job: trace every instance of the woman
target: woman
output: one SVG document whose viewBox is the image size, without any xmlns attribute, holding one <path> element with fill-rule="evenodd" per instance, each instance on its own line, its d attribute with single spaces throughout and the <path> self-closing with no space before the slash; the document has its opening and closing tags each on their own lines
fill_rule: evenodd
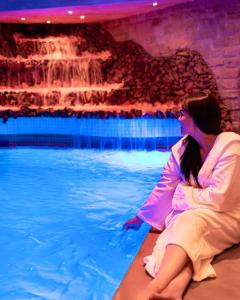
<svg viewBox="0 0 240 300">
<path fill-rule="evenodd" d="M 215 272 L 211 264 L 213 257 L 232 245 L 240 242 L 240 190 L 239 186 L 240 166 L 240 136 L 232 132 L 221 132 L 221 112 L 217 101 L 213 95 L 201 93 L 188 98 L 183 103 L 179 119 L 184 137 L 172 147 L 172 152 L 168 162 L 164 168 L 160 179 L 144 205 L 139 211 L 136 217 L 124 223 L 124 229 L 139 229 L 144 221 L 156 228 L 163 231 L 158 239 L 151 255 L 145 258 L 145 267 L 148 273 L 154 278 L 139 299 L 171 299 L 180 300 L 190 280 L 200 281 L 208 277 L 216 277 Z"/>
</svg>

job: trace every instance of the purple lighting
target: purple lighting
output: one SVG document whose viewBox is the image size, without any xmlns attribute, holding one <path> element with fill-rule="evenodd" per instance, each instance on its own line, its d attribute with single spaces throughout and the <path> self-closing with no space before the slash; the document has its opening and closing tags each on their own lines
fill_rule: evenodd
<svg viewBox="0 0 240 300">
<path fill-rule="evenodd" d="M 77 0 L 59 0 L 53 1 L 49 0 L 45 0 L 34 2 L 26 0 L 22 0 L 16 1 L 10 0 L 5 2 L 0 2 L 0 23 L 19 23 L 22 16 L 26 17 L 27 23 L 45 23 L 49 19 L 54 23 L 80 23 L 80 16 L 87 16 L 87 22 L 102 22 L 115 19 L 119 19 L 145 13 L 158 9 L 162 9 L 182 3 L 191 2 L 194 0 L 161 0 L 161 6 L 156 1 L 146 0 L 114 0 L 110 1 L 104 0 L 85 0 L 81 1 Z M 68 13 L 68 11 L 72 11 L 74 13 Z"/>
</svg>

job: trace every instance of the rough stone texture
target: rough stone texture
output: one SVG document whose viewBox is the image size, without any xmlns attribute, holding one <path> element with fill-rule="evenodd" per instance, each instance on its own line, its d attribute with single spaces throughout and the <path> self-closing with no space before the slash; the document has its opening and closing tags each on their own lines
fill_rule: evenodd
<svg viewBox="0 0 240 300">
<path fill-rule="evenodd" d="M 132 40 L 140 44 L 147 52 L 156 57 L 163 56 L 170 56 L 178 49 L 187 48 L 198 51 L 211 69 L 216 78 L 220 94 L 225 102 L 232 111 L 232 115 L 234 122 L 234 128 L 240 131 L 240 29 L 240 0 L 197 0 L 192 2 L 180 5 L 166 9 L 131 17 L 131 18 L 108 22 L 103 24 L 106 29 L 110 32 L 117 41 L 121 41 Z"/>
<path fill-rule="evenodd" d="M 0 48 L 0 105 L 6 107 L 34 107 L 60 106 L 73 108 L 79 105 L 91 104 L 96 105 L 104 103 L 110 105 L 120 105 L 140 103 L 161 104 L 172 103 L 179 104 L 184 97 L 193 92 L 210 91 L 218 97 L 218 92 L 215 78 L 211 70 L 198 51 L 187 48 L 177 49 L 170 54 L 153 57 L 143 48 L 133 41 L 116 42 L 108 32 L 99 24 L 63 25 L 29 25 L 1 24 L 0 44 L 4 43 L 4 47 Z M 79 60 L 87 50 L 88 55 L 98 55 L 105 50 L 111 55 L 106 59 L 99 58 L 96 66 L 96 59 L 91 59 L 86 63 L 96 71 L 89 72 L 81 82 L 81 87 L 93 86 L 94 88 L 91 92 L 76 91 L 80 84 L 74 85 L 72 81 L 77 80 L 80 75 L 76 78 L 76 74 L 83 74 L 79 70 Z M 108 92 L 95 90 L 96 85 L 101 86 L 123 85 Z M 76 51 L 68 53 L 64 50 L 65 44 L 73 45 Z M 65 51 L 68 55 L 62 56 L 62 60 L 54 58 Z M 95 74 L 99 72 L 103 75 L 95 81 L 96 78 L 90 74 Z M 57 41 L 62 38 L 66 39 L 66 43 L 61 42 Z M 84 70 L 88 73 L 88 66 Z M 65 65 L 70 66 L 66 70 Z M 55 51 L 61 48 L 60 52 Z"/>
<path fill-rule="evenodd" d="M 125 109 L 117 110 L 112 109 L 111 111 L 104 109 L 100 110 L 92 110 L 88 109 L 76 110 L 66 107 L 64 109 L 48 108 L 41 107 L 37 108 L 32 108 L 27 105 L 23 105 L 16 110 L 8 109 L 0 110 L 0 119 L 2 119 L 3 123 L 7 122 L 9 118 L 28 117 L 53 117 L 72 118 L 70 117 L 79 118 L 92 118 L 97 119 L 120 118 L 128 119 L 137 118 L 152 118 L 152 117 L 160 119 L 168 118 L 176 118 L 177 116 L 175 109 L 168 109 L 163 113 L 162 111 L 156 110 L 153 112 L 147 113 L 141 110 L 137 109 L 123 110 Z M 228 125 L 225 121 L 222 126 L 224 130 L 228 130 Z M 225 113 L 223 108 L 223 113 L 227 114 L 227 110 Z M 227 115 L 225 119 L 227 121 Z M 231 127 L 231 120 L 230 125 Z"/>
</svg>

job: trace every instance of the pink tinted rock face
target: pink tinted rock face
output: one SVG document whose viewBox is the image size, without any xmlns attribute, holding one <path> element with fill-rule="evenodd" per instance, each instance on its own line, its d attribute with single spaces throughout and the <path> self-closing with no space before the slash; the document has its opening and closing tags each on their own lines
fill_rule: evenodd
<svg viewBox="0 0 240 300">
<path fill-rule="evenodd" d="M 153 57 L 134 41 L 117 42 L 98 24 L 64 25 L 16 25 L 1 25 L 0 40 L 6 43 L 5 47 L 0 49 L 0 105 L 4 107 L 13 108 L 22 106 L 31 108 L 35 107 L 46 108 L 52 107 L 57 109 L 60 107 L 78 110 L 80 106 L 93 105 L 102 105 L 109 106 L 113 105 L 125 107 L 132 104 L 137 108 L 145 103 L 152 105 L 152 110 L 156 112 L 156 105 L 160 105 L 159 110 L 163 111 L 164 106 L 171 107 L 173 102 L 176 107 L 186 95 L 192 92 L 208 90 L 217 95 L 218 93 L 215 79 L 210 69 L 199 52 L 188 48 L 174 50 L 170 55 L 162 55 L 158 57 Z"/>
<path fill-rule="evenodd" d="M 140 44 L 149 53 L 154 56 L 169 56 L 175 53 L 176 49 L 187 48 L 198 51 L 211 69 L 216 78 L 220 94 L 225 102 L 231 110 L 235 128 L 240 130 L 240 44 L 240 2 L 233 0 L 198 0 L 173 7 L 167 9 L 128 18 L 122 20 L 106 22 L 104 26 L 113 36 L 117 41 L 132 40 Z"/>
</svg>

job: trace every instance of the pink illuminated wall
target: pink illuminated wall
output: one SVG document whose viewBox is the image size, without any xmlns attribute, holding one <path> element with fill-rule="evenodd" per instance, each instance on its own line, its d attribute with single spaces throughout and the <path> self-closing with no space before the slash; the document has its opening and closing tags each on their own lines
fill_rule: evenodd
<svg viewBox="0 0 240 300">
<path fill-rule="evenodd" d="M 151 13 L 144 14 L 121 20 L 107 22 L 103 25 L 114 37 L 118 41 L 123 41 L 131 39 L 142 45 L 147 51 L 154 56 L 165 55 L 170 55 L 177 49 L 186 47 L 199 52 L 207 63 L 215 75 L 220 93 L 223 98 L 226 105 L 231 109 L 235 128 L 240 128 L 240 29 L 240 2 L 233 0 L 197 0 L 191 3 L 182 4 L 177 6 Z"/>
</svg>

